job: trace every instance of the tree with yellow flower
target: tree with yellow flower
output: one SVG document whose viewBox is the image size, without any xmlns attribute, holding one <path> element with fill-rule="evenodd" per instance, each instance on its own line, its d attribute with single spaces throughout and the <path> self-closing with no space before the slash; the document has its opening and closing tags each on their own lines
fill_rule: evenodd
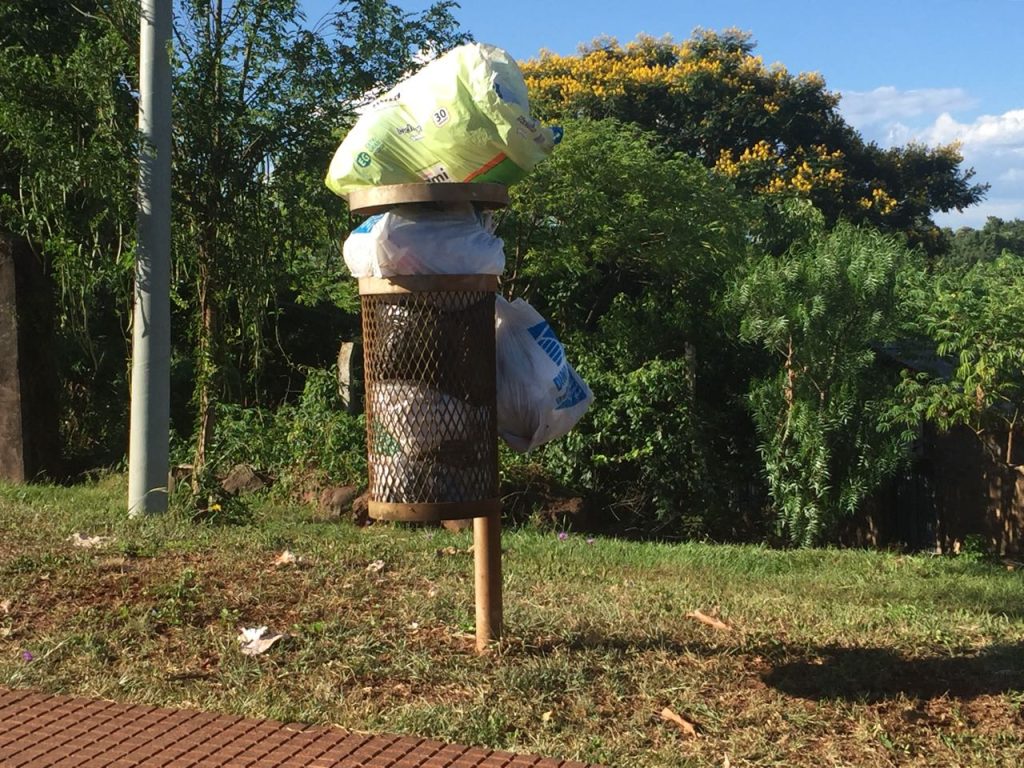
<svg viewBox="0 0 1024 768">
<path fill-rule="evenodd" d="M 966 208 L 982 199 L 986 186 L 971 183 L 973 171 L 961 168 L 962 158 L 956 146 L 933 148 L 916 145 L 886 149 L 865 141 L 838 113 L 839 95 L 829 91 L 819 73 L 792 74 L 781 64 L 766 65 L 754 52 L 755 45 L 749 35 L 734 29 L 721 32 L 698 30 L 685 42 L 641 36 L 624 46 L 609 37 L 596 40 L 571 57 L 544 53 L 538 58 L 521 64 L 535 112 L 546 121 L 570 117 L 613 118 L 637 124 L 659 135 L 668 148 L 698 158 L 706 166 L 731 179 L 739 189 L 768 196 L 795 196 L 810 200 L 832 221 L 841 219 L 870 224 L 885 231 L 906 233 L 912 243 L 923 243 L 931 251 L 943 250 L 942 236 L 931 220 L 932 212 Z"/>
</svg>

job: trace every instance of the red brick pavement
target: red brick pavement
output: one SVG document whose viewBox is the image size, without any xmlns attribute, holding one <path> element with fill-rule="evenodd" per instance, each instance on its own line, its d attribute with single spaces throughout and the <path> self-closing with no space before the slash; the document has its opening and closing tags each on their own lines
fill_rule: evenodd
<svg viewBox="0 0 1024 768">
<path fill-rule="evenodd" d="M 589 764 L 461 746 L 407 736 L 361 734 L 330 726 L 311 726 L 237 717 L 192 710 L 176 710 L 36 693 L 29 691 L 0 689 L 0 768 L 209 768 L 216 767 L 245 768 L 601 768 Z"/>
</svg>

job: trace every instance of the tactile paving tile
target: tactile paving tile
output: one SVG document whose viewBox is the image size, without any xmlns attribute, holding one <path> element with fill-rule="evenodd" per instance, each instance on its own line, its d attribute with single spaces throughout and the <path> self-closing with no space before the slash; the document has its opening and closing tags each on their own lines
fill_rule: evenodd
<svg viewBox="0 0 1024 768">
<path fill-rule="evenodd" d="M 337 727 L 290 724 L 189 710 L 176 710 L 35 693 L 31 691 L 0 689 L 0 767 L 5 768 L 255 768 L 601 768 L 590 764 L 473 748 L 406 736 L 357 734 Z"/>
</svg>

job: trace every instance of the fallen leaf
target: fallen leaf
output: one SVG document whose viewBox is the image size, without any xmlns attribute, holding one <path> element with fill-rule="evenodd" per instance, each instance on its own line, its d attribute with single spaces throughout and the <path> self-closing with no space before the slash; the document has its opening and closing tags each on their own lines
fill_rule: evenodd
<svg viewBox="0 0 1024 768">
<path fill-rule="evenodd" d="M 242 646 L 241 651 L 244 655 L 251 656 L 259 655 L 264 653 L 279 640 L 283 638 L 284 634 L 277 634 L 265 636 L 267 630 L 266 626 L 251 628 L 242 628 L 237 639 Z"/>
<path fill-rule="evenodd" d="M 542 714 L 542 722 L 547 723 L 552 719 L 553 715 L 553 710 L 549 710 Z"/>
<path fill-rule="evenodd" d="M 439 556 L 453 556 L 459 554 L 460 550 L 452 546 L 448 546 L 437 550 L 436 553 Z"/>
<path fill-rule="evenodd" d="M 381 560 L 375 560 L 368 565 L 365 572 L 372 573 L 378 573 L 382 572 L 385 567 L 385 561 Z"/>
<path fill-rule="evenodd" d="M 74 546 L 88 549 L 106 546 L 114 542 L 116 538 L 109 536 L 88 536 L 80 532 L 71 535 L 67 538 Z"/>
<path fill-rule="evenodd" d="M 686 738 L 696 738 L 698 735 L 696 725 L 673 711 L 667 707 L 661 711 L 660 715 L 663 720 L 675 724 Z"/>
<path fill-rule="evenodd" d="M 297 564 L 299 562 L 299 558 L 289 550 L 284 550 L 274 561 L 273 565 L 276 567 L 284 567 Z"/>
<path fill-rule="evenodd" d="M 718 619 L 707 615 L 698 610 L 695 610 L 685 614 L 687 618 L 691 618 L 715 629 L 723 631 L 732 631 L 732 627 Z"/>
</svg>

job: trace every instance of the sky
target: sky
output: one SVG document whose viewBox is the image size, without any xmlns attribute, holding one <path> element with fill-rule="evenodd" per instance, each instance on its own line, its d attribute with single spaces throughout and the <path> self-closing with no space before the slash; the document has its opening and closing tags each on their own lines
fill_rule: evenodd
<svg viewBox="0 0 1024 768">
<path fill-rule="evenodd" d="M 841 114 L 867 139 L 888 147 L 913 141 L 934 145 L 960 141 L 965 167 L 976 170 L 975 180 L 992 185 L 984 202 L 961 213 L 935 214 L 941 226 L 982 226 L 988 216 L 1024 219 L 1024 0 L 757 0 L 504 0 L 462 0 L 453 15 L 479 41 L 498 45 L 519 59 L 533 58 L 543 49 L 562 54 L 574 54 L 578 45 L 600 36 L 612 36 L 625 43 L 640 33 L 686 39 L 696 27 L 718 30 L 734 27 L 751 33 L 766 64 L 781 63 L 794 73 L 812 71 L 822 74 L 830 91 L 841 93 Z M 308 17 L 316 19 L 332 4 L 327 0 L 304 0 Z M 392 0 L 409 11 L 421 11 L 431 3 L 424 0 Z"/>
</svg>

